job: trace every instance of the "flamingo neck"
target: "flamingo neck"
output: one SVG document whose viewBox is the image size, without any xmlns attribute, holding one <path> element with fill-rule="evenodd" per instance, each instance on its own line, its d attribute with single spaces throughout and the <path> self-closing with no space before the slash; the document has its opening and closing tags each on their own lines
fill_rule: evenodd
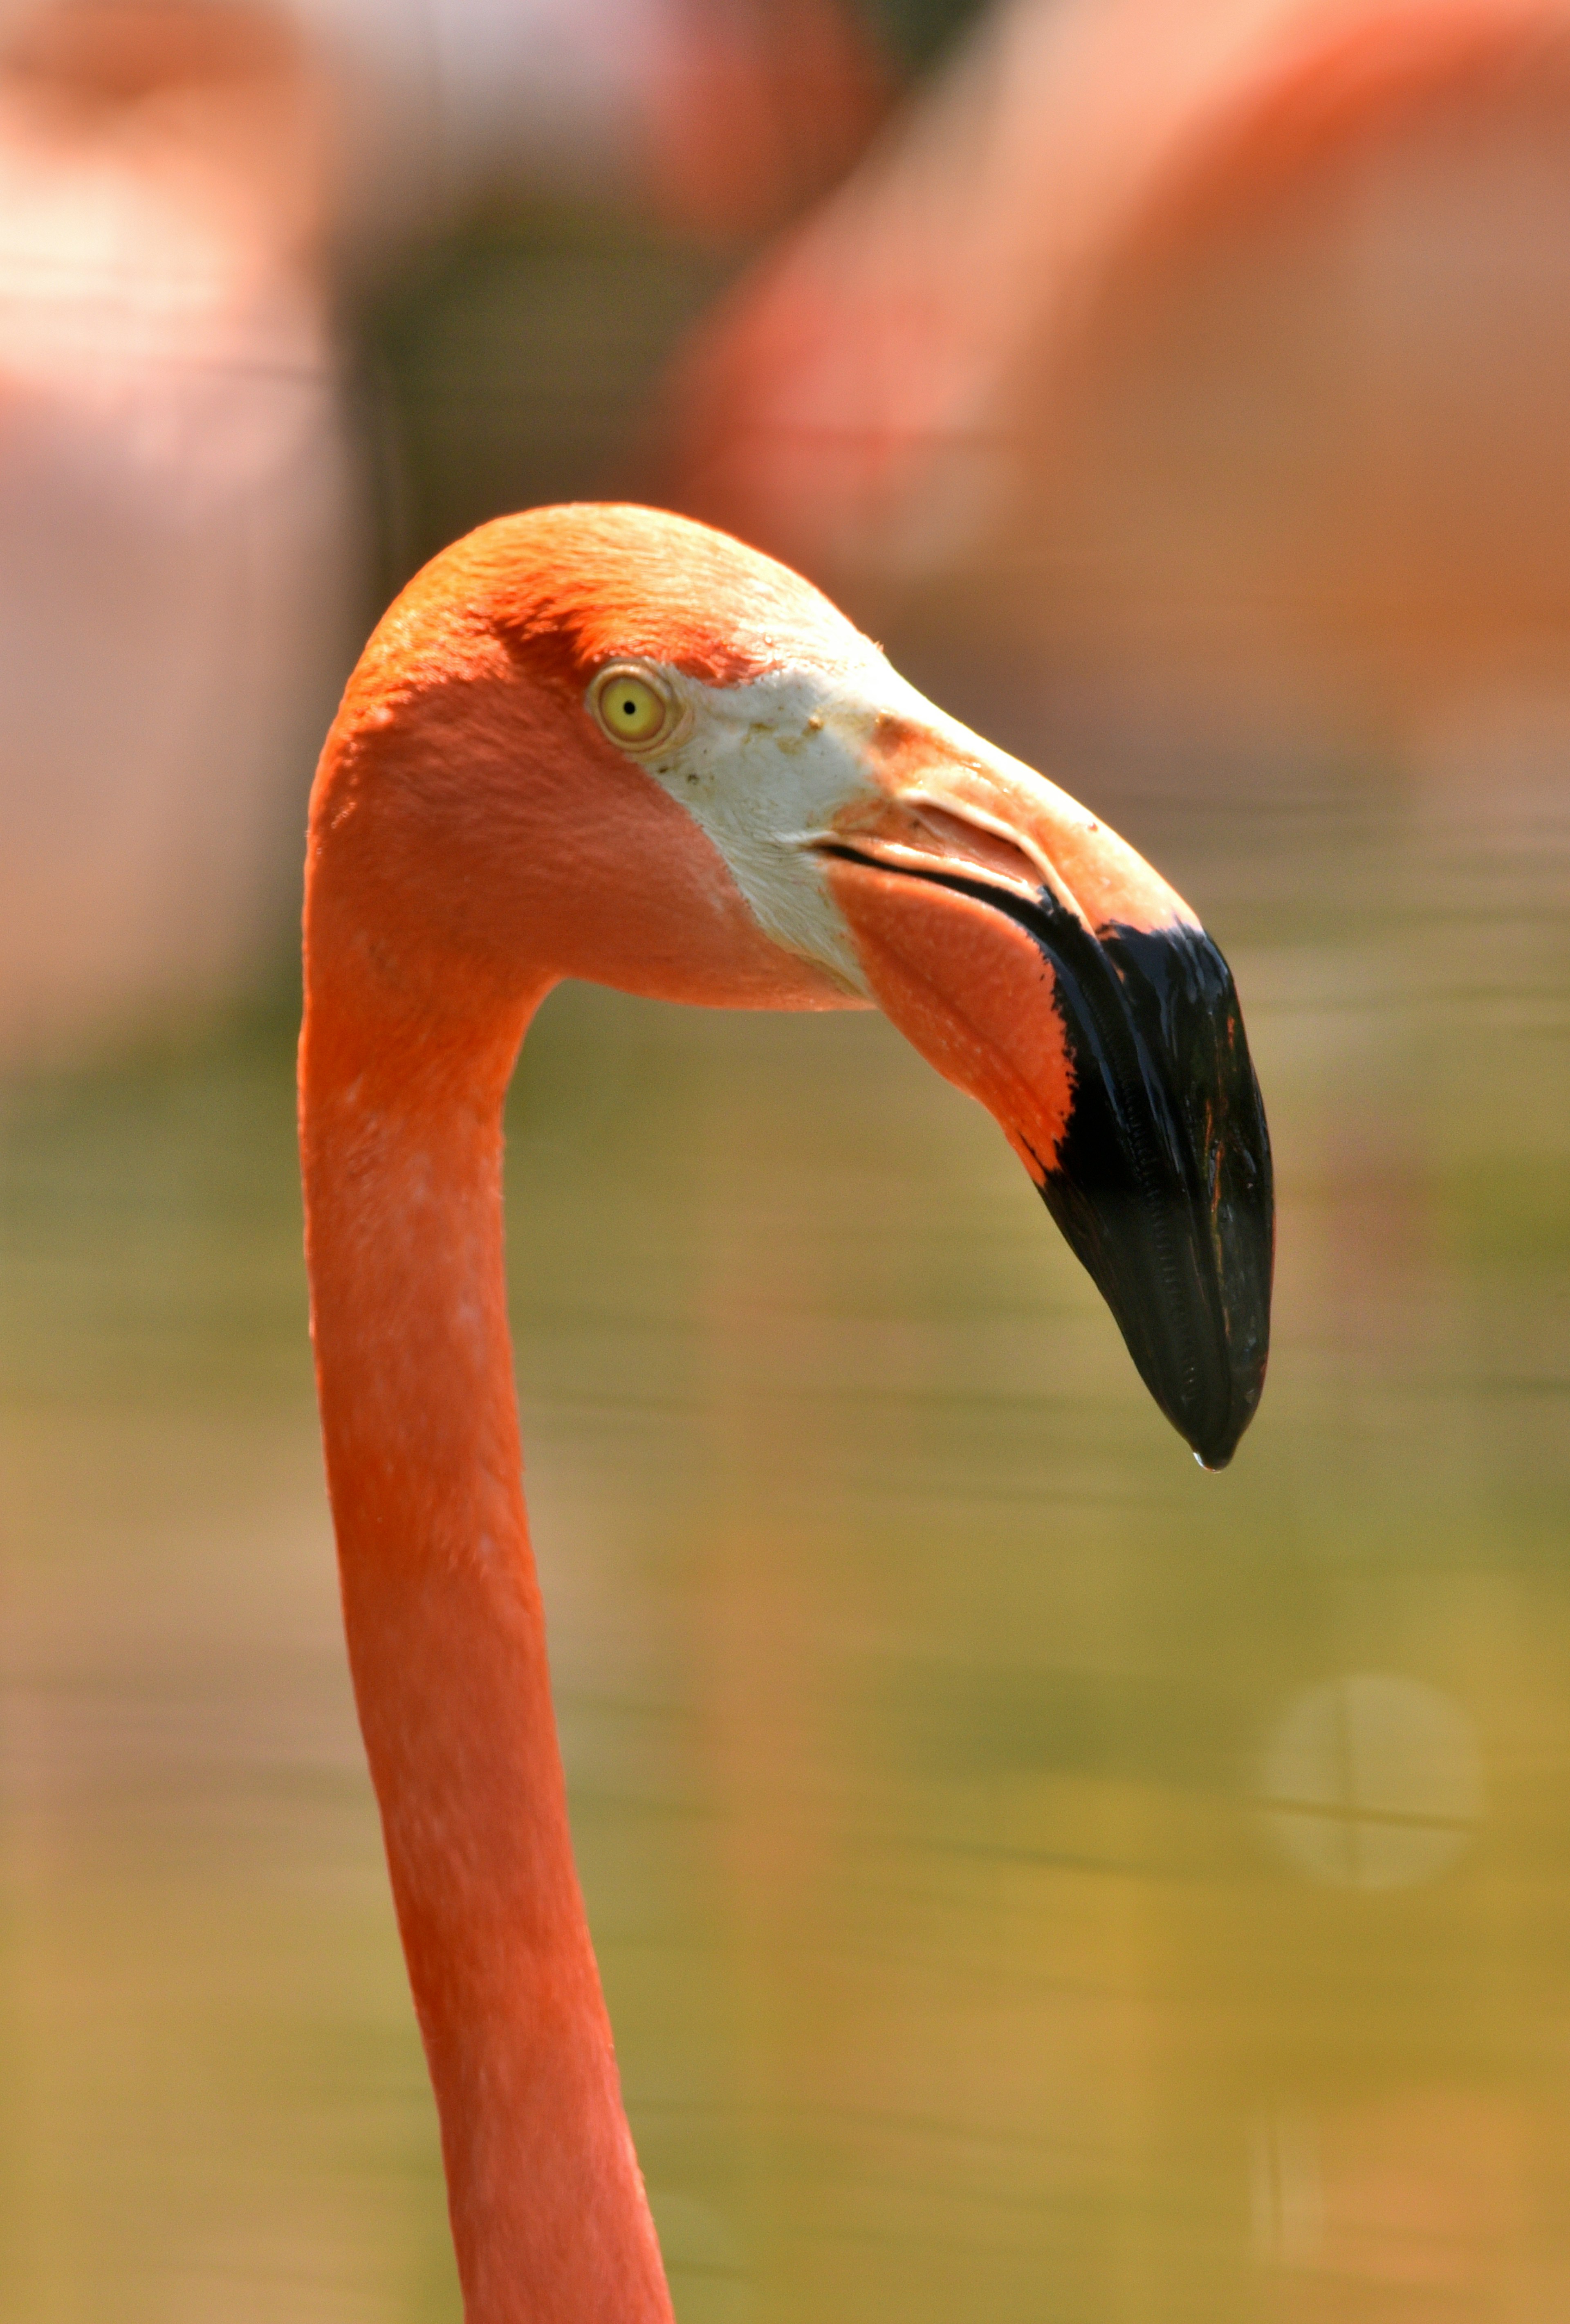
<svg viewBox="0 0 1570 2324">
<path fill-rule="evenodd" d="M 622 2106 L 609 2027 L 572 1854 L 536 1571 L 528 1536 L 503 1266 L 501 1102 L 516 1049 L 546 982 L 477 1037 L 371 1019 L 317 961 L 308 969 L 300 1092 L 308 1250 L 318 1386 L 351 1665 L 406 1957 L 438 2108 L 452 2221 L 469 2324 L 671 2324 L 669 2296 Z"/>
</svg>

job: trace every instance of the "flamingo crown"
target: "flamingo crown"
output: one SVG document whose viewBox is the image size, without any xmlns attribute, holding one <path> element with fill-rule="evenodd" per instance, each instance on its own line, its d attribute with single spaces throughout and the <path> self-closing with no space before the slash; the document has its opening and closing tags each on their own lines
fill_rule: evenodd
<svg viewBox="0 0 1570 2324">
<path fill-rule="evenodd" d="M 350 1656 L 410 1978 L 438 2107 L 455 2241 L 469 2324 L 665 2324 L 670 2305 L 629 2135 L 573 1857 L 524 1499 L 501 1248 L 501 1101 L 528 1022 L 553 983 L 573 975 L 668 999 L 743 1008 L 879 1006 L 942 1074 L 988 1106 L 1106 1298 L 1148 1387 L 1207 1466 L 1225 1465 L 1256 1406 L 1264 1373 L 1272 1235 L 1269 1143 L 1230 972 L 1187 906 L 1134 851 L 1055 785 L 937 710 L 807 581 L 723 534 L 647 508 L 583 506 L 535 511 L 486 526 L 435 559 L 387 613 L 349 683 L 313 789 L 308 866 L 300 1116 L 313 1336 Z"/>
</svg>

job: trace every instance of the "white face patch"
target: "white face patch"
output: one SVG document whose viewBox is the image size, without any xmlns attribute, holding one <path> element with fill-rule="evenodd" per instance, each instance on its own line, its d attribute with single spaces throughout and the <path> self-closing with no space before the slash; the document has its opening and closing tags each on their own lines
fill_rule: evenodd
<svg viewBox="0 0 1570 2324">
<path fill-rule="evenodd" d="M 780 945 L 819 964 L 849 991 L 870 998 L 849 935 L 831 895 L 813 841 L 829 836 L 835 816 L 849 805 L 882 796 L 868 770 L 868 742 L 878 720 L 888 715 L 931 724 L 938 732 L 951 724 L 870 649 L 866 665 L 834 673 L 798 668 L 772 673 L 740 687 L 711 687 L 661 668 L 658 675 L 685 707 L 677 733 L 666 747 L 629 753 L 693 816 L 721 853 L 761 926 Z"/>
</svg>

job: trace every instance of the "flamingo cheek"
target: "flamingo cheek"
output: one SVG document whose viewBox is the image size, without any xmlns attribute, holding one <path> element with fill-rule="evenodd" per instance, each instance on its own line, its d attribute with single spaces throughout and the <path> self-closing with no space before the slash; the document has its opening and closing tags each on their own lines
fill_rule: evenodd
<svg viewBox="0 0 1570 2324">
<path fill-rule="evenodd" d="M 849 928 L 875 1000 L 892 1022 L 943 1077 L 978 1101 L 993 1115 L 1039 1187 L 1052 1170 L 1072 1105 L 1074 1075 L 1051 964 L 1028 933 L 990 907 L 947 888 L 841 860 L 827 866 L 830 890 Z"/>
</svg>

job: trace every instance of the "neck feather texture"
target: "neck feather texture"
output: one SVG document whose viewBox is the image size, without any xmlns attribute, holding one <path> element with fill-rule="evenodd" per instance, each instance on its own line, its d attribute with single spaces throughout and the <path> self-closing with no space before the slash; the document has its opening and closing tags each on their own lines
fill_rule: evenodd
<svg viewBox="0 0 1570 2324">
<path fill-rule="evenodd" d="M 611 2042 L 572 1855 L 536 1571 L 528 1538 L 503 1270 L 500 1102 L 536 991 L 478 1037 L 372 1021 L 319 955 L 309 965 L 300 1084 L 308 1248 L 319 1395 L 354 1690 L 383 1826 L 398 1916 L 440 2116 L 450 2207 L 469 2324 L 671 2324 L 669 2297 L 622 2107 Z"/>
</svg>

